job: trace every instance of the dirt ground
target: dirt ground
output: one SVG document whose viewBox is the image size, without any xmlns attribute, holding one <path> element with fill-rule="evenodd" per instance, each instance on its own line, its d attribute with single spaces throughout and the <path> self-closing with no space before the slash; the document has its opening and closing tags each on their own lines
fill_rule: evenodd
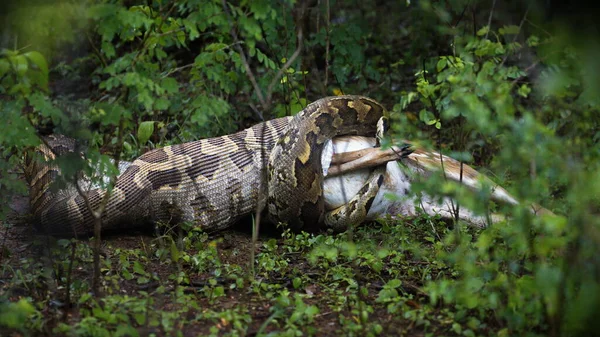
<svg viewBox="0 0 600 337">
<path fill-rule="evenodd" d="M 48 238 L 34 234 L 27 222 L 27 196 L 14 197 L 11 207 L 15 210 L 0 233 L 2 272 L 0 276 L 0 296 L 12 302 L 25 298 L 33 300 L 41 317 L 35 328 L 20 330 L 5 330 L 8 336 L 35 335 L 93 335 L 86 319 L 93 316 L 96 324 L 103 324 L 111 336 L 123 326 L 130 326 L 139 336 L 262 335 L 272 332 L 276 335 L 381 335 L 424 336 L 436 331 L 447 333 L 451 323 L 446 315 L 428 304 L 429 300 L 421 289 L 424 275 L 419 269 L 425 262 L 407 253 L 390 254 L 381 260 L 382 266 L 375 269 L 368 264 L 380 261 L 366 257 L 356 263 L 341 258 L 311 263 L 311 240 L 338 240 L 339 236 L 328 234 L 294 237 L 275 230 L 262 232 L 256 244 L 255 275 L 249 271 L 253 244 L 249 222 L 243 222 L 228 231 L 191 237 L 203 241 L 205 245 L 182 244 L 183 257 L 174 263 L 156 256 L 157 249 L 168 247 L 164 237 L 150 232 L 110 233 L 102 238 L 102 284 L 103 300 L 81 300 L 89 297 L 93 273 L 91 254 L 91 240 L 78 240 L 76 249 L 63 241 L 61 253 L 52 252 L 58 243 Z M 377 301 L 387 281 L 404 274 L 395 300 Z M 381 229 L 374 225 L 376 230 L 356 236 L 357 242 L 363 239 L 382 244 L 389 239 Z M 216 265 L 215 269 L 199 267 L 185 259 L 203 257 L 201 246 L 214 253 L 205 260 Z M 125 319 L 100 319 L 99 309 L 122 312 Z M 119 303 L 125 303 L 136 298 L 138 305 L 121 310 Z M 165 323 L 168 313 L 173 313 L 176 317 Z M 212 297 L 213 291 L 223 291 L 219 296 Z M 138 319 L 141 311 L 148 319 Z M 185 275 L 178 279 L 172 275 Z"/>
</svg>

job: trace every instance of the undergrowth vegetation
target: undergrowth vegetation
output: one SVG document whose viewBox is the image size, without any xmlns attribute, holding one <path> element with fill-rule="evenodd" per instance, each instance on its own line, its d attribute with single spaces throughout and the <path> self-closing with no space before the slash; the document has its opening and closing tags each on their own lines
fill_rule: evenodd
<svg viewBox="0 0 600 337">
<path fill-rule="evenodd" d="M 494 1 L 343 2 L 339 1 L 230 1 L 192 0 L 171 1 L 63 0 L 50 4 L 44 1 L 8 2 L 1 14 L 5 30 L 0 38 L 0 152 L 1 224 L 0 333 L 10 336 L 68 336 L 319 335 L 594 336 L 600 309 L 600 223 L 600 132 L 598 64 L 600 46 L 586 31 L 574 30 L 555 16 L 549 21 L 540 4 L 533 2 L 511 5 Z M 264 120 L 296 113 L 314 99 L 343 93 L 361 94 L 379 100 L 392 111 L 392 141 L 406 138 L 475 167 L 509 190 L 524 206 L 491 204 L 489 191 L 473 193 L 437 174 L 414 186 L 414 192 L 454 196 L 458 206 L 488 215 L 493 212 L 509 215 L 508 220 L 482 229 L 468 228 L 464 223 L 423 216 L 396 221 L 385 219 L 340 233 L 293 233 L 283 227 L 263 233 L 255 243 L 248 230 L 205 233 L 201 228 L 167 229 L 151 234 L 129 233 L 93 239 L 58 239 L 36 234 L 27 224 L 27 216 L 16 216 L 9 207 L 19 195 L 27 194 L 21 171 L 22 154 L 40 144 L 40 136 L 59 132 L 86 144 L 85 157 L 59 161 L 64 180 L 98 171 L 112 179 L 119 173 L 111 160 L 131 160 L 152 148 L 231 133 Z M 534 217 L 526 203 L 540 203 L 558 215 Z M 97 181 L 110 189 L 115 179 Z"/>
</svg>

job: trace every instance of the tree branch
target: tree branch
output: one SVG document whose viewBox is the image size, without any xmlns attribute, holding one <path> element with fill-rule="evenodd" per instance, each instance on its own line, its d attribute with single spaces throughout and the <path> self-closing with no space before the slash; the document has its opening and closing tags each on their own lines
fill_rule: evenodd
<svg viewBox="0 0 600 337">
<path fill-rule="evenodd" d="M 519 25 L 517 35 L 516 33 L 514 37 L 512 43 L 514 43 L 518 37 L 521 31 L 523 25 L 527 18 L 528 13 L 531 7 L 532 6 L 528 6 L 522 20 L 521 21 Z M 506 54 L 503 59 L 499 66 L 499 68 L 502 67 L 510 55 Z"/>
<path fill-rule="evenodd" d="M 490 13 L 488 19 L 487 25 L 488 29 L 486 33 L 485 38 L 486 40 L 488 37 L 489 32 L 491 29 L 491 23 L 495 6 L 496 4 L 496 0 L 493 0 L 492 7 L 490 11 Z"/>
<path fill-rule="evenodd" d="M 240 42 L 234 26 L 233 22 L 231 18 L 231 14 L 227 6 L 226 0 L 222 0 L 222 6 L 231 27 L 230 33 L 239 52 L 242 63 L 244 66 L 247 75 L 263 108 L 264 108 L 268 105 L 259 86 L 253 73 L 250 67 L 247 59 Z"/>
<path fill-rule="evenodd" d="M 269 85 L 267 91 L 267 96 L 266 100 L 268 105 L 264 107 L 266 108 L 270 105 L 273 91 L 275 84 L 280 81 L 285 71 L 294 63 L 296 59 L 300 54 L 302 50 L 303 42 L 303 36 L 302 29 L 299 27 L 297 35 L 297 47 L 292 55 L 283 66 L 279 70 Z"/>
</svg>

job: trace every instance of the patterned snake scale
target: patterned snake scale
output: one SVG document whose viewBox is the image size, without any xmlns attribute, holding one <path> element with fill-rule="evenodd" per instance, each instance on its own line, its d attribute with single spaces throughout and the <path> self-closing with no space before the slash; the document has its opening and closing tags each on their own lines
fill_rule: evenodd
<svg viewBox="0 0 600 337">
<path fill-rule="evenodd" d="M 364 220 L 379 188 L 383 182 L 384 168 L 376 169 L 360 191 L 349 203 L 329 213 L 325 213 L 323 194 L 323 171 L 321 158 L 325 143 L 337 136 L 352 135 L 380 135 L 384 132 L 382 120 L 387 117 L 387 112 L 383 106 L 370 98 L 359 96 L 341 96 L 325 98 L 311 103 L 294 117 L 284 135 L 279 139 L 270 155 L 268 169 L 269 174 L 268 212 L 273 222 L 284 222 L 296 229 L 310 229 L 317 228 L 322 224 L 341 230 L 354 223 L 359 223 Z"/>
<path fill-rule="evenodd" d="M 315 162 L 321 155 L 323 143 L 337 135 L 352 134 L 372 135 L 385 111 L 381 105 L 369 98 L 357 96 L 335 96 L 321 99 L 309 105 L 294 117 L 286 117 L 264 122 L 234 134 L 154 149 L 140 156 L 118 177 L 102 217 L 102 229 L 127 228 L 150 222 L 161 222 L 175 224 L 188 221 L 208 231 L 223 229 L 255 210 L 258 204 L 267 205 L 263 169 L 269 161 L 270 179 L 268 193 L 269 210 L 274 221 L 290 222 L 295 228 L 302 228 L 297 219 L 310 224 L 311 229 L 327 220 L 322 207 L 322 178 L 320 164 Z M 93 233 L 93 217 L 83 197 L 74 186 L 57 188 L 54 183 L 60 173 L 56 165 L 47 162 L 75 150 L 75 141 L 60 135 L 46 137 L 46 144 L 37 148 L 46 161 L 33 160 L 29 156 L 25 163 L 25 174 L 30 187 L 30 200 L 34 224 L 45 233 L 63 236 L 85 236 Z M 381 178 L 374 175 L 364 186 L 369 197 L 351 202 L 352 207 L 336 212 L 360 221 L 365 215 L 369 205 L 372 200 L 374 182 L 381 182 Z M 106 191 L 78 182 L 90 203 L 92 209 L 97 209 Z"/>
</svg>

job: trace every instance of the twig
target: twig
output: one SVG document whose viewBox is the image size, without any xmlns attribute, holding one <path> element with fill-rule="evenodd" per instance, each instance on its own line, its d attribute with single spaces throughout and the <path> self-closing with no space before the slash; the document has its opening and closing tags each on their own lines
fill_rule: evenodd
<svg viewBox="0 0 600 337">
<path fill-rule="evenodd" d="M 491 23 L 493 15 L 494 7 L 495 9 L 496 0 L 493 0 L 492 7 L 489 14 L 487 26 L 488 28 L 485 37 L 486 40 L 488 37 L 489 32 L 491 29 Z"/>
<path fill-rule="evenodd" d="M 192 63 L 180 67 L 174 68 L 170 70 L 165 74 L 161 77 L 164 78 L 165 78 L 176 72 L 189 68 L 193 67 L 195 64 L 196 63 Z"/>
<path fill-rule="evenodd" d="M 297 47 L 293 54 L 288 59 L 286 63 L 279 70 L 268 86 L 266 95 L 263 95 L 263 93 L 259 86 L 255 76 L 251 69 L 247 58 L 243 50 L 240 45 L 239 38 L 236 32 L 231 16 L 231 14 L 227 6 L 226 0 L 222 0 L 222 6 L 231 27 L 230 33 L 232 37 L 240 55 L 240 58 L 250 81 L 261 104 L 262 109 L 268 110 L 271 104 L 272 95 L 274 87 L 283 76 L 285 72 L 295 61 L 302 51 L 303 41 L 303 35 L 301 27 L 298 29 L 297 38 Z"/>
<path fill-rule="evenodd" d="M 265 121 L 263 113 L 259 110 L 257 108 L 252 102 L 248 103 L 249 107 L 253 110 L 258 117 L 260 121 Z"/>
<path fill-rule="evenodd" d="M 140 58 L 148 49 L 150 45 L 147 43 L 149 38 L 151 34 L 148 29 L 142 41 L 142 46 L 143 46 L 141 51 L 137 53 L 130 66 L 131 69 L 133 69 Z M 172 12 L 176 7 L 177 3 L 174 3 L 169 10 L 163 17 L 161 14 L 161 19 L 162 19 L 160 24 L 157 28 L 157 32 L 161 30 L 165 22 L 167 21 L 166 18 L 169 17 Z M 163 36 L 179 31 L 183 31 L 185 28 L 178 28 L 173 30 L 155 35 L 159 37 Z"/>
<path fill-rule="evenodd" d="M 512 43 L 514 43 L 518 37 L 521 31 L 523 25 L 527 18 L 528 13 L 531 7 L 531 5 L 530 4 L 527 8 L 521 21 L 518 28 L 518 32 L 515 35 L 513 39 Z M 508 52 L 504 57 L 502 61 L 499 66 L 500 69 L 504 64 L 508 58 Z"/>
<path fill-rule="evenodd" d="M 457 202 L 455 210 L 455 226 L 457 222 L 458 224 L 460 209 L 460 204 Z M 464 164 L 462 160 L 460 162 L 460 171 L 459 184 L 463 185 L 462 184 L 463 180 L 463 170 Z"/>
<path fill-rule="evenodd" d="M 111 188 L 107 188 L 101 201 L 96 210 L 95 210 L 89 199 L 88 195 L 82 190 L 77 181 L 75 181 L 75 185 L 79 194 L 83 198 L 86 205 L 94 220 L 94 243 L 93 270 L 92 291 L 97 296 L 101 295 L 100 292 L 100 252 L 101 244 L 102 216 L 107 205 L 111 194 Z M 118 145 L 120 145 L 113 155 L 114 165 L 118 167 L 123 141 L 124 118 L 121 118 L 119 124 Z M 112 187 L 116 184 L 117 175 L 111 175 L 108 186 Z"/>
<path fill-rule="evenodd" d="M 231 27 L 230 33 L 238 50 L 242 63 L 244 66 L 247 75 L 263 108 L 267 106 L 267 103 L 252 71 L 249 65 L 248 61 L 244 52 L 240 45 L 239 39 L 234 26 L 233 22 L 231 18 L 231 14 L 229 10 L 227 5 L 226 0 L 222 0 L 222 6 Z"/>
<path fill-rule="evenodd" d="M 71 246 L 71 253 L 70 260 L 68 266 L 66 280 L 66 291 L 65 300 L 67 307 L 67 308 L 71 308 L 72 303 L 71 298 L 71 286 L 72 276 L 73 264 L 75 257 L 77 242 L 76 240 L 72 240 L 70 244 Z M 67 318 L 67 315 L 65 315 L 64 318 Z"/>
<path fill-rule="evenodd" d="M 252 276 L 253 280 L 255 277 L 255 271 L 254 266 L 256 253 L 255 251 L 259 233 L 260 230 L 261 214 L 266 205 L 266 201 L 264 202 L 261 201 L 261 194 L 265 197 L 264 200 L 268 197 L 269 193 L 268 189 L 267 174 L 266 170 L 268 162 L 267 152 L 264 146 L 260 146 L 262 167 L 259 172 L 259 195 L 255 210 L 252 232 L 252 246 L 250 260 Z M 267 127 L 263 124 L 261 131 L 261 139 L 265 139 L 265 134 Z"/>
<path fill-rule="evenodd" d="M 302 30 L 300 27 L 297 34 L 297 48 L 284 65 L 285 66 L 281 67 L 275 76 L 272 80 L 267 89 L 267 104 L 268 104 L 265 108 L 269 106 L 271 102 L 272 95 L 274 86 L 282 77 L 284 73 L 293 63 L 300 54 L 302 49 L 303 42 L 303 35 Z"/>
<path fill-rule="evenodd" d="M 92 41 L 91 38 L 87 32 L 86 30 L 86 33 L 85 33 L 90 46 L 91 46 L 94 51 L 94 54 L 96 54 L 100 60 L 103 66 L 103 68 L 107 67 L 107 65 L 106 61 L 102 55 L 101 51 L 98 50 L 96 46 Z"/>
<path fill-rule="evenodd" d="M 540 62 L 540 60 L 538 60 L 523 70 L 527 75 L 529 71 L 537 66 Z M 522 78 L 526 76 L 521 76 L 515 79 L 511 82 L 511 86 L 513 86 Z"/>
<path fill-rule="evenodd" d="M 542 27 L 534 23 L 527 19 L 525 19 L 526 22 L 533 27 L 539 29 L 543 32 L 550 37 L 552 37 L 552 34 Z"/>
<path fill-rule="evenodd" d="M 511 82 L 511 86 L 515 85 L 518 81 L 524 77 L 529 75 L 528 72 L 543 62 L 550 56 L 559 52 L 558 50 L 554 50 L 549 53 L 543 57 L 537 60 L 533 63 L 523 70 L 526 74 L 526 75 L 518 77 L 512 81 Z"/>
</svg>

